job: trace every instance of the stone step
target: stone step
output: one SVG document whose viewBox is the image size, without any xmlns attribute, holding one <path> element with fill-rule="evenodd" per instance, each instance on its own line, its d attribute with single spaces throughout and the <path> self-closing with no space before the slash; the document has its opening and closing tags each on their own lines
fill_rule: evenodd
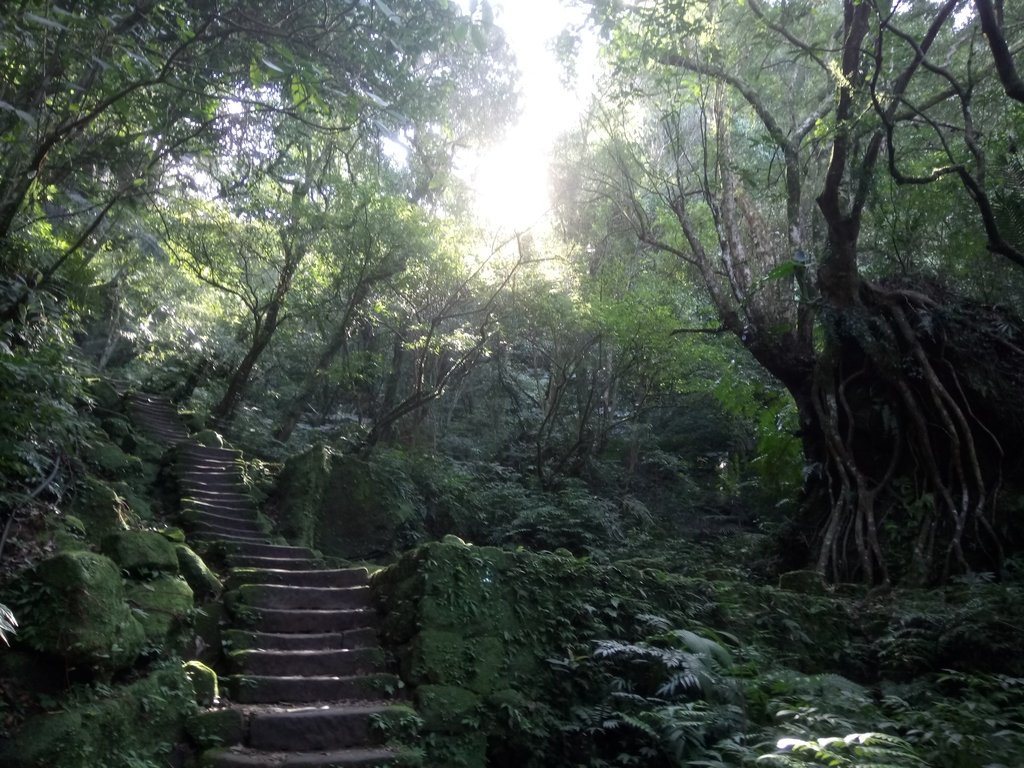
<svg viewBox="0 0 1024 768">
<path fill-rule="evenodd" d="M 243 507 L 254 507 L 253 501 L 249 494 L 236 491 L 199 491 L 183 489 L 182 496 L 182 502 L 195 501 L 202 503 L 216 505 L 222 504 Z"/>
<path fill-rule="evenodd" d="M 383 711 L 383 706 L 348 705 L 334 707 L 301 709 L 281 711 L 255 711 L 250 714 L 248 745 L 261 750 L 299 751 L 306 752 L 367 746 L 376 743 L 375 735 L 371 730 L 372 716 Z"/>
<path fill-rule="evenodd" d="M 399 683 L 397 676 L 380 673 L 371 675 L 343 676 L 275 676 L 229 675 L 221 678 L 222 684 L 226 686 L 231 701 L 244 704 L 305 703 L 347 700 L 377 700 L 389 690 L 397 690 Z"/>
<path fill-rule="evenodd" d="M 292 609 L 348 609 L 369 607 L 371 598 L 369 586 L 334 587 L 295 586 L 280 584 L 250 584 L 241 584 L 232 591 L 232 598 L 239 603 L 251 608 Z"/>
<path fill-rule="evenodd" d="M 233 513 L 237 516 L 244 514 L 255 520 L 256 511 L 255 506 L 252 502 L 212 502 L 201 499 L 193 499 L 187 498 L 182 500 L 182 507 L 184 511 L 203 512 L 211 512 L 215 514 L 229 515 Z"/>
<path fill-rule="evenodd" d="M 331 750 L 308 752 L 269 752 L 237 747 L 208 750 L 201 758 L 201 768 L 374 768 L 393 765 L 398 757 L 394 753 L 384 748 Z"/>
<path fill-rule="evenodd" d="M 229 575 L 227 580 L 229 587 L 236 587 L 242 584 L 284 584 L 293 586 L 346 587 L 363 586 L 369 583 L 368 571 L 364 568 L 327 569 L 321 570 L 287 570 L 267 568 L 235 568 Z"/>
<path fill-rule="evenodd" d="M 317 562 L 311 558 L 282 558 L 255 556 L 239 555 L 229 553 L 227 557 L 228 563 L 233 569 L 261 569 L 305 571 L 315 566 Z"/>
<path fill-rule="evenodd" d="M 242 455 L 241 451 L 237 449 L 212 446 L 203 446 L 193 443 L 179 448 L 179 455 L 183 457 L 193 458 L 205 460 L 209 459 L 234 462 L 240 459 Z"/>
<path fill-rule="evenodd" d="M 240 516 L 236 517 L 220 515 L 209 512 L 199 512 L 192 521 L 194 526 L 213 526 L 222 530 L 226 529 L 238 532 L 264 533 L 258 522 L 253 518 Z"/>
<path fill-rule="evenodd" d="M 203 482 L 177 475 L 178 486 L 182 496 L 216 494 L 220 496 L 225 495 L 241 495 L 247 500 L 253 498 L 239 477 L 231 477 L 226 474 L 221 476 L 210 476 Z"/>
<path fill-rule="evenodd" d="M 366 609 L 332 610 L 303 609 L 297 610 L 267 609 L 252 609 L 243 611 L 238 623 L 263 633 L 292 633 L 303 634 L 314 633 L 319 634 L 341 632 L 359 628 L 376 627 L 378 619 L 375 612 Z"/>
<path fill-rule="evenodd" d="M 313 557 L 312 551 L 308 548 L 285 545 L 269 544 L 247 544 L 240 543 L 231 545 L 227 548 L 228 554 L 248 556 L 285 558 L 292 559 L 305 558 L 309 559 Z"/>
<path fill-rule="evenodd" d="M 244 485 L 241 473 L 234 467 L 186 467 L 178 466 L 176 470 L 179 482 L 185 485 L 194 484 L 209 488 L 224 488 L 239 485 Z"/>
<path fill-rule="evenodd" d="M 231 629 L 225 630 L 222 635 L 223 645 L 232 650 L 254 649 L 277 650 L 349 649 L 377 645 L 378 641 L 376 630 L 370 626 L 339 632 L 298 634 L 290 633 L 270 633 Z"/>
<path fill-rule="evenodd" d="M 356 649 L 295 651 L 245 650 L 232 651 L 227 657 L 233 672 L 242 675 L 291 677 L 296 676 L 335 676 L 348 677 L 380 671 L 382 661 L 382 652 L 379 648 L 369 647 Z"/>
<path fill-rule="evenodd" d="M 260 544 L 270 543 L 270 538 L 262 532 L 242 531 L 235 529 L 222 529 L 217 526 L 205 525 L 195 525 L 193 529 L 193 536 L 201 541 L 218 542 L 225 544 L 247 544 L 251 543 Z"/>
</svg>

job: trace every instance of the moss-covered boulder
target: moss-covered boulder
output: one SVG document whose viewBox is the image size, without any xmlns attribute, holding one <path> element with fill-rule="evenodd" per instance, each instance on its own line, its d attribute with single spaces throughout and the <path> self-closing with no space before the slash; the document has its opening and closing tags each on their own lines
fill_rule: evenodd
<svg viewBox="0 0 1024 768">
<path fill-rule="evenodd" d="M 38 564 L 23 577 L 30 583 L 24 594 L 29 596 L 17 609 L 22 626 L 18 639 L 35 650 L 59 656 L 72 666 L 84 665 L 107 671 L 123 669 L 135 660 L 145 645 L 145 633 L 126 601 L 122 577 L 116 564 L 105 556 L 85 551 L 63 553 Z"/>
<path fill-rule="evenodd" d="M 89 464 L 98 470 L 106 477 L 115 478 L 121 478 L 140 477 L 144 475 L 141 459 L 124 452 L 117 444 L 101 441 L 92 447 L 86 457 Z"/>
<path fill-rule="evenodd" d="M 105 411 L 114 412 L 119 412 L 121 408 L 122 402 L 121 397 L 111 384 L 106 379 L 91 379 L 86 381 L 86 390 L 89 397 L 92 401 L 95 408 Z"/>
<path fill-rule="evenodd" d="M 87 534 L 91 541 L 98 542 L 104 537 L 114 532 L 126 530 L 134 519 L 133 513 L 122 497 L 118 495 L 110 485 L 88 474 L 76 490 L 70 511 L 84 523 Z"/>
<path fill-rule="evenodd" d="M 121 442 L 124 449 L 138 458 L 144 463 L 159 464 L 165 452 L 165 447 L 150 439 L 136 433 L 132 433 Z"/>
<path fill-rule="evenodd" d="M 184 663 L 184 669 L 194 689 L 196 702 L 199 706 L 208 707 L 214 705 L 219 699 L 219 683 L 217 673 L 206 664 L 197 660 L 192 660 Z"/>
<path fill-rule="evenodd" d="M 347 559 L 366 559 L 391 553 L 423 534 L 423 502 L 404 468 L 400 454 L 382 451 L 369 460 L 322 445 L 318 445 L 286 462 L 271 497 L 271 502 L 281 533 L 290 541 L 318 549 L 326 555 Z"/>
<path fill-rule="evenodd" d="M 194 440 L 203 446 L 208 447 L 223 448 L 225 444 L 223 436 L 214 430 L 210 429 L 203 429 L 194 436 Z"/>
<path fill-rule="evenodd" d="M 175 550 L 177 555 L 179 571 L 191 588 L 197 600 L 202 601 L 220 594 L 223 588 L 220 580 L 197 553 L 185 544 L 175 544 Z"/>
<path fill-rule="evenodd" d="M 461 633 L 426 629 L 417 636 L 403 659 L 407 664 L 403 677 L 431 683 L 446 683 L 459 685 L 479 694 L 486 694 L 498 687 L 507 686 L 508 665 L 505 645 L 495 636 L 467 637 Z"/>
<path fill-rule="evenodd" d="M 161 647 L 169 643 L 176 646 L 180 634 L 194 607 L 194 597 L 191 589 L 183 579 L 169 574 L 163 574 L 154 579 L 128 582 L 126 589 L 126 597 L 130 605 L 137 609 L 137 615 L 146 637 L 151 646 Z"/>
<path fill-rule="evenodd" d="M 155 572 L 178 573 L 179 562 L 175 545 L 157 531 L 123 531 L 106 536 L 101 545 L 101 551 L 113 560 L 124 570 L 134 575 L 150 574 Z"/>
<path fill-rule="evenodd" d="M 185 721 L 195 710 L 192 687 L 179 663 L 166 667 L 130 685 L 112 689 L 83 703 L 72 704 L 65 710 L 33 717 L 9 739 L 0 740 L 0 764 L 6 768 L 95 768 L 100 765 L 115 768 L 146 765 L 167 765 L 175 744 L 183 739 Z"/>
<path fill-rule="evenodd" d="M 469 733 L 479 730 L 479 710 L 480 700 L 478 696 L 470 691 L 460 687 L 447 685 L 420 685 L 416 691 L 416 709 L 423 722 L 424 729 L 445 733 Z"/>
<path fill-rule="evenodd" d="M 131 434 L 131 426 L 129 421 L 123 416 L 117 415 L 103 419 L 101 425 L 105 432 L 116 441 L 120 441 L 127 437 Z"/>
<path fill-rule="evenodd" d="M 245 737 L 246 729 L 245 715 L 240 709 L 220 709 L 200 712 L 191 717 L 186 724 L 187 733 L 194 743 L 201 749 L 211 749 L 233 745 L 241 743 Z"/>
</svg>

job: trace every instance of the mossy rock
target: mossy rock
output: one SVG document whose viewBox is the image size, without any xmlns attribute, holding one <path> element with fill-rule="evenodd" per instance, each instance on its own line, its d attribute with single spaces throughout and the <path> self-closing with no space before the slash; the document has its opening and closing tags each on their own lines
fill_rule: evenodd
<svg viewBox="0 0 1024 768">
<path fill-rule="evenodd" d="M 184 544 L 186 541 L 186 536 L 183 530 L 178 527 L 167 527 L 157 532 L 169 541 L 175 544 Z"/>
<path fill-rule="evenodd" d="M 129 507 L 110 485 L 92 476 L 86 476 L 83 483 L 77 488 L 71 508 L 72 513 L 84 523 L 88 535 L 94 543 L 113 532 L 126 530 L 134 517 Z"/>
<path fill-rule="evenodd" d="M 93 445 L 87 456 L 88 463 L 106 476 L 111 478 L 142 477 L 144 473 L 141 460 L 124 452 L 119 446 L 109 442 L 103 441 Z"/>
<path fill-rule="evenodd" d="M 244 740 L 246 730 L 245 715 L 240 709 L 221 709 L 201 712 L 189 718 L 186 724 L 186 729 L 189 736 L 196 745 L 202 749 L 211 749 L 239 744 Z"/>
<path fill-rule="evenodd" d="M 141 494 L 137 489 L 150 481 L 144 479 L 130 483 L 123 481 L 112 481 L 110 486 L 124 502 L 132 512 L 135 519 L 142 521 L 148 521 L 153 519 L 152 509 L 148 494 Z M 145 467 L 152 469 L 152 464 Z"/>
<path fill-rule="evenodd" d="M 422 718 L 424 730 L 453 734 L 460 733 L 468 733 L 478 730 L 480 698 L 473 692 L 461 687 L 446 685 L 421 685 L 416 690 L 416 708 Z"/>
<path fill-rule="evenodd" d="M 419 736 L 424 721 L 413 708 L 405 705 L 393 705 L 374 716 L 373 731 L 382 738 L 384 742 L 390 745 L 411 744 L 415 742 Z"/>
<path fill-rule="evenodd" d="M 474 733 L 448 734 L 444 738 L 432 741 L 428 746 L 423 764 L 429 768 L 487 768 L 487 734 L 476 732 Z"/>
<path fill-rule="evenodd" d="M 204 447 L 210 447 L 221 448 L 225 447 L 225 442 L 223 436 L 214 430 L 210 429 L 203 429 L 194 436 L 194 440 Z"/>
<path fill-rule="evenodd" d="M 423 502 L 409 476 L 403 469 L 399 454 L 384 451 L 368 460 L 318 444 L 304 453 L 291 457 L 285 464 L 272 495 L 271 504 L 276 510 L 281 532 L 289 541 L 321 550 L 325 556 L 349 560 L 363 560 L 389 554 L 401 548 L 403 539 L 415 539 L 423 534 Z"/>
<path fill-rule="evenodd" d="M 144 462 L 159 465 L 165 453 L 165 447 L 146 437 L 133 432 L 122 441 L 122 445 L 124 449 Z"/>
<path fill-rule="evenodd" d="M 184 721 L 195 709 L 191 684 L 179 664 L 169 666 L 127 686 L 115 688 L 109 696 L 73 706 L 68 710 L 40 715 L 31 719 L 9 739 L 0 740 L 0 764 L 6 768 L 94 768 L 98 766 L 165 765 L 175 745 L 184 735 Z"/>
<path fill-rule="evenodd" d="M 448 631 L 424 630 L 415 639 L 409 652 L 405 657 L 408 662 L 407 669 L 403 670 L 403 677 L 415 685 L 425 684 L 439 684 L 461 686 L 480 694 L 486 694 L 498 687 L 508 686 L 505 644 L 494 636 L 467 638 L 460 633 Z"/>
<path fill-rule="evenodd" d="M 71 666 L 83 665 L 107 671 L 115 671 L 130 666 L 145 645 L 145 632 L 127 604 L 121 574 L 116 564 L 105 556 L 85 551 L 63 553 L 39 563 L 24 576 L 32 585 L 25 593 L 32 596 L 19 611 L 22 628 L 18 636 L 20 641 L 36 650 L 62 657 Z"/>
<path fill-rule="evenodd" d="M 109 417 L 102 420 L 101 425 L 103 429 L 110 437 L 119 442 L 130 435 L 132 430 L 130 423 L 125 417 L 117 415 Z"/>
<path fill-rule="evenodd" d="M 222 601 L 215 600 L 196 608 L 193 613 L 193 630 L 195 643 L 193 652 L 201 660 L 209 664 L 220 664 L 223 644 L 221 626 L 225 619 L 225 610 Z"/>
<path fill-rule="evenodd" d="M 179 571 L 193 591 L 196 598 L 201 601 L 218 595 L 222 592 L 223 586 L 220 580 L 197 553 L 186 545 L 181 543 L 175 545 Z"/>
<path fill-rule="evenodd" d="M 208 707 L 212 706 L 219 701 L 219 684 L 216 672 L 202 661 L 192 660 L 184 663 L 184 669 L 193 687 L 196 702 L 199 706 Z"/>
<path fill-rule="evenodd" d="M 155 572 L 178 573 L 179 561 L 175 545 L 159 533 L 154 531 L 123 531 L 106 536 L 101 545 L 101 551 L 112 559 L 123 569 L 133 575 L 150 574 Z"/>
<path fill-rule="evenodd" d="M 186 582 L 179 577 L 165 574 L 150 580 L 128 583 L 126 593 L 127 601 L 139 611 L 137 615 L 146 637 L 151 645 L 159 647 L 176 640 L 176 636 L 193 610 L 194 602 L 193 592 Z"/>
<path fill-rule="evenodd" d="M 122 402 L 122 398 L 108 381 L 101 379 L 93 379 L 87 381 L 86 386 L 87 393 L 96 407 L 107 411 L 118 412 L 121 410 Z"/>
</svg>

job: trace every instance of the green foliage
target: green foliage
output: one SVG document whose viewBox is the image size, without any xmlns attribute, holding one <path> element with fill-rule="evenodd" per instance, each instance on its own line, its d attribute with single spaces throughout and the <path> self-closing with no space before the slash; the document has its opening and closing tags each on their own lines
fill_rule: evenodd
<svg viewBox="0 0 1024 768">
<path fill-rule="evenodd" d="M 14 614 L 6 605 L 0 604 L 0 639 L 9 645 L 9 641 L 8 636 L 16 633 L 17 629 L 18 623 Z"/>
<path fill-rule="evenodd" d="M 929 764 L 912 752 L 910 745 L 898 738 L 880 733 L 861 733 L 838 737 L 828 737 L 811 740 L 783 739 L 778 743 L 779 753 L 761 756 L 760 761 L 766 764 L 786 767 L 810 765 L 815 766 L 856 766 L 862 768 L 911 768 L 918 765 L 923 768 Z"/>
<path fill-rule="evenodd" d="M 30 719 L 16 735 L 0 743 L 0 762 L 12 768 L 45 768 L 58 765 L 64 768 L 89 768 L 98 764 L 115 768 L 157 768 L 165 764 L 176 741 L 182 737 L 185 718 L 195 710 L 194 693 L 179 661 L 172 661 L 153 670 L 149 675 L 124 686 L 95 685 L 77 687 L 62 698 L 62 708 Z"/>
</svg>

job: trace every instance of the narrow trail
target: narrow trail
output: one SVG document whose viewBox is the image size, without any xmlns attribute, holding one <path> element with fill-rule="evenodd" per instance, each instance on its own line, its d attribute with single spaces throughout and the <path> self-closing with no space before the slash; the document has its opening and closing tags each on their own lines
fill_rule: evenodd
<svg viewBox="0 0 1024 768">
<path fill-rule="evenodd" d="M 201 446 L 189 436 L 168 399 L 138 394 L 129 397 L 128 410 L 138 426 L 165 444 L 177 446 L 177 478 L 181 492 L 182 513 L 195 545 L 225 552 L 227 567 L 225 599 L 232 624 L 223 631 L 225 668 L 218 670 L 227 706 L 241 711 L 245 723 L 240 743 L 206 751 L 202 757 L 203 768 L 259 768 L 272 766 L 312 768 L 371 767 L 391 765 L 396 755 L 376 743 L 371 718 L 389 705 L 384 691 L 395 679 L 382 671 L 383 655 L 376 636 L 377 617 L 371 605 L 367 570 L 362 568 L 330 569 L 322 567 L 308 548 L 274 544 L 259 524 L 256 507 L 242 479 L 239 450 Z"/>
</svg>

